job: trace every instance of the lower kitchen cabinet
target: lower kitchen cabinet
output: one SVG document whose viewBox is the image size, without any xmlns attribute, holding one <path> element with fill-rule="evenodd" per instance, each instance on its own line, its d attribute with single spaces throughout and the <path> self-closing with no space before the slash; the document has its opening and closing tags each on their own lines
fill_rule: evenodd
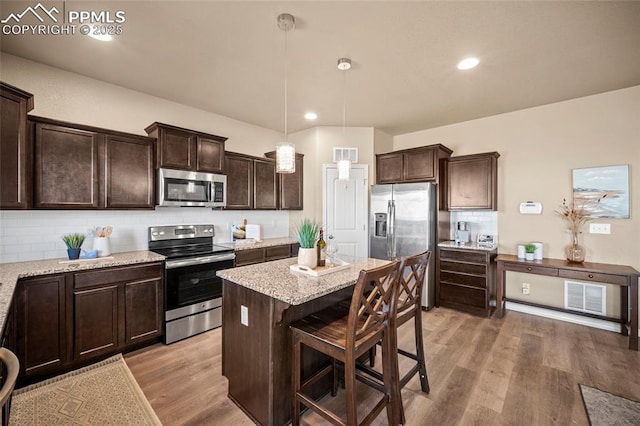
<svg viewBox="0 0 640 426">
<path fill-rule="evenodd" d="M 439 306 L 448 307 L 476 314 L 491 316 L 496 306 L 496 288 L 495 265 L 493 261 L 497 255 L 496 251 L 444 248 L 438 248 L 439 258 L 437 298 Z"/>
<path fill-rule="evenodd" d="M 277 260 L 297 256 L 299 246 L 298 242 L 293 244 L 279 245 L 260 248 L 240 250 L 236 251 L 235 267 Z"/>
</svg>

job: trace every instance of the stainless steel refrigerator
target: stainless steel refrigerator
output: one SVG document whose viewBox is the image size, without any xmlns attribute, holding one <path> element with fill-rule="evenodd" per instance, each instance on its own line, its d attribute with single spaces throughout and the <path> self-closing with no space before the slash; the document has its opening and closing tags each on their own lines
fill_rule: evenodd
<svg viewBox="0 0 640 426">
<path fill-rule="evenodd" d="M 369 253 L 372 258 L 391 260 L 403 256 L 415 255 L 431 249 L 432 254 L 426 276 L 426 281 L 423 287 L 422 304 L 426 309 L 431 309 L 435 304 L 435 250 L 437 238 L 437 196 L 436 185 L 432 183 L 408 183 L 404 184 L 373 185 L 371 189 L 371 196 Z"/>
</svg>

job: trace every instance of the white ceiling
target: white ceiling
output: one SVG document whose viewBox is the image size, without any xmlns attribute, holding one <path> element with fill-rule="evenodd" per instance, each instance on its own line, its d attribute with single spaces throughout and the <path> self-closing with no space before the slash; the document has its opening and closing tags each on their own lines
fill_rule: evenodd
<svg viewBox="0 0 640 426">
<path fill-rule="evenodd" d="M 343 98 L 346 94 L 346 126 L 370 126 L 395 135 L 627 87 L 640 85 L 640 2 L 587 1 L 407 2 L 326 2 L 322 1 L 288 2 L 189 2 L 185 1 L 143 2 L 74 2 L 65 3 L 67 10 L 123 10 L 126 14 L 123 33 L 107 44 L 84 36 L 1 35 L 1 51 L 271 129 L 284 131 L 284 33 L 277 28 L 276 15 L 286 12 L 296 16 L 296 29 L 288 33 L 289 79 L 288 131 L 292 132 L 319 125 L 343 125 Z M 1 19 L 37 2 L 1 2 Z M 482 60 L 476 69 L 464 72 L 456 70 L 456 62 L 471 54 Z M 351 58 L 354 66 L 345 76 L 335 67 L 339 57 Z M 301 116 L 310 109 L 320 117 L 313 123 Z"/>
</svg>

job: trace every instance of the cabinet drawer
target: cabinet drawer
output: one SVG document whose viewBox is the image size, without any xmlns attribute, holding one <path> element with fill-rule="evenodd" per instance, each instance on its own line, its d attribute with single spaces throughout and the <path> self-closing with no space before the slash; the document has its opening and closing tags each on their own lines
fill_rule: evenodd
<svg viewBox="0 0 640 426">
<path fill-rule="evenodd" d="M 440 276 L 440 280 L 447 283 L 458 284 L 466 285 L 481 288 L 486 288 L 486 278 L 481 276 L 477 276 L 461 274 L 454 273 L 443 271 L 441 271 Z"/>
<path fill-rule="evenodd" d="M 473 262 L 487 264 L 487 258 L 486 253 L 482 252 L 466 251 L 440 250 L 440 258 L 446 260 L 448 259 L 453 260 L 467 262 Z"/>
<path fill-rule="evenodd" d="M 613 275 L 589 272 L 583 271 L 577 271 L 560 269 L 558 275 L 560 277 L 590 281 L 600 282 L 605 283 L 609 283 L 621 285 L 628 285 L 628 280 L 626 276 Z"/>
<path fill-rule="evenodd" d="M 507 266 L 506 270 L 510 271 L 537 274 L 545 275 L 550 276 L 558 276 L 558 268 L 539 266 L 529 266 L 512 264 Z"/>
<path fill-rule="evenodd" d="M 267 261 L 286 258 L 290 257 L 290 252 L 291 248 L 290 245 L 285 245 L 281 246 L 266 247 L 266 259 Z"/>
<path fill-rule="evenodd" d="M 484 276 L 486 275 L 486 270 L 487 266 L 483 264 L 478 264 L 462 263 L 440 260 L 440 271 L 460 272 L 464 273 L 477 275 Z"/>
<path fill-rule="evenodd" d="M 264 247 L 259 249 L 250 249 L 237 251 L 236 253 L 235 265 L 240 266 L 264 262 L 265 260 L 265 251 Z"/>
<path fill-rule="evenodd" d="M 482 308 L 486 308 L 486 290 L 464 287 L 442 283 L 440 285 L 440 300 L 453 302 L 466 305 L 474 306 Z"/>
<path fill-rule="evenodd" d="M 76 289 L 101 285 L 152 278 L 161 278 L 163 275 L 163 265 L 160 263 L 153 264 L 130 266 L 129 267 L 101 269 L 85 272 L 74 273 L 74 288 Z"/>
</svg>

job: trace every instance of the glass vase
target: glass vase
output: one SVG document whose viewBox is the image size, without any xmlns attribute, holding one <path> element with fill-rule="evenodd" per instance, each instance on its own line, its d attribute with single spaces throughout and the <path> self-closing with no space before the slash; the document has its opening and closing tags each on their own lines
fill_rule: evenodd
<svg viewBox="0 0 640 426">
<path fill-rule="evenodd" d="M 572 243 L 565 247 L 567 261 L 568 260 L 571 263 L 583 263 L 585 259 L 586 251 L 584 247 L 579 244 L 578 234 L 572 234 Z"/>
</svg>

